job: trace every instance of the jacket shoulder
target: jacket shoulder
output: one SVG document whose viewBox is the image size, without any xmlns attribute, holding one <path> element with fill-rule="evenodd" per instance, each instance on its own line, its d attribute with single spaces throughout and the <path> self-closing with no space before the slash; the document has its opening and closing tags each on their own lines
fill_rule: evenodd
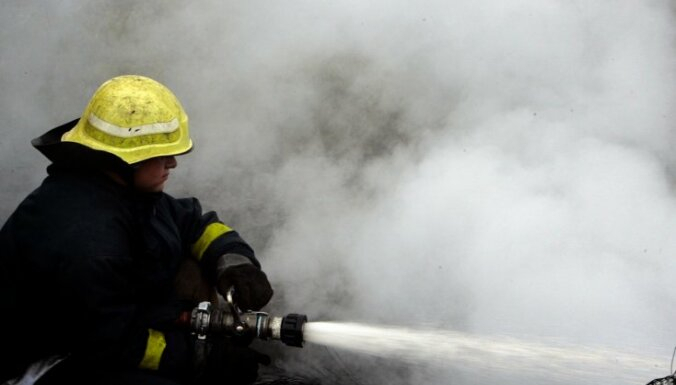
<svg viewBox="0 0 676 385">
<path fill-rule="evenodd" d="M 116 195 L 115 190 L 95 178 L 91 181 L 82 176 L 65 174 L 63 175 L 51 175 L 19 205 L 6 224 L 7 231 L 12 231 L 13 237 L 34 248 L 60 248 L 73 252 L 81 253 L 90 252 L 94 249 L 102 253 L 115 253 L 124 244 L 132 225 L 132 215 L 122 198 Z"/>
</svg>

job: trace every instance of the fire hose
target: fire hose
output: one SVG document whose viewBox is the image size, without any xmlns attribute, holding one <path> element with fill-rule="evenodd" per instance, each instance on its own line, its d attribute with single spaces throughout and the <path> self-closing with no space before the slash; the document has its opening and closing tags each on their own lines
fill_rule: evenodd
<svg viewBox="0 0 676 385">
<path fill-rule="evenodd" d="M 288 346 L 303 347 L 303 329 L 307 319 L 306 315 L 293 313 L 280 317 L 270 315 L 264 312 L 240 311 L 234 302 L 233 298 L 234 290 L 230 289 L 226 296 L 227 309 L 220 308 L 207 301 L 201 303 L 190 312 L 183 312 L 178 321 L 179 325 L 186 326 L 196 335 L 198 339 L 203 340 L 212 335 L 221 335 L 246 338 L 257 338 L 263 340 L 279 340 Z"/>
</svg>

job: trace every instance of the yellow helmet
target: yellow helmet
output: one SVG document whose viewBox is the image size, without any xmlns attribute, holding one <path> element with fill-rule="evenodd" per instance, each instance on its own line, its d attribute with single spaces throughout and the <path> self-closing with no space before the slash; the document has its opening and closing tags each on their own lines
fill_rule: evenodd
<svg viewBox="0 0 676 385">
<path fill-rule="evenodd" d="M 153 79 L 136 75 L 125 75 L 110 79 L 101 85 L 92 97 L 78 123 L 61 137 L 61 142 L 75 142 L 93 149 L 108 152 L 131 164 L 155 157 L 176 155 L 188 152 L 192 147 L 192 141 L 189 135 L 188 118 L 179 101 L 169 89 Z"/>
</svg>

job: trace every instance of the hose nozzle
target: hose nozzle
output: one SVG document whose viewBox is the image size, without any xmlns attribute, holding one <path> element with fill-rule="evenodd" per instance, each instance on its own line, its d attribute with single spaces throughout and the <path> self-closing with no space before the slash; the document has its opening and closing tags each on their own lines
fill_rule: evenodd
<svg viewBox="0 0 676 385">
<path fill-rule="evenodd" d="M 288 346 L 303 347 L 303 331 L 304 325 L 307 321 L 307 316 L 300 314 L 289 314 L 283 317 L 271 316 L 264 312 L 239 312 L 233 304 L 228 310 L 212 306 L 210 302 L 202 302 L 190 313 L 190 328 L 198 337 L 203 339 L 210 334 L 221 334 L 242 337 L 253 337 L 265 340 L 279 340 Z M 180 319 L 186 320 L 186 315 Z"/>
</svg>

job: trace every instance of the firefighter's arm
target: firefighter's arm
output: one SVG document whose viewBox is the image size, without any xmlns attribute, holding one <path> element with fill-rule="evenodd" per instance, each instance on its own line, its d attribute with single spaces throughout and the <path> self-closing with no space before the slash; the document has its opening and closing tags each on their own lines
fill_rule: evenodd
<svg viewBox="0 0 676 385">
<path fill-rule="evenodd" d="M 191 257 L 199 261 L 206 276 L 216 287 L 221 295 L 226 295 L 230 288 L 234 288 L 235 301 L 245 310 L 258 310 L 268 303 L 273 294 L 270 283 L 252 249 L 237 232 L 219 220 L 218 216 L 213 212 L 202 213 L 201 207 L 196 198 L 174 200 L 176 205 L 174 211 L 183 236 L 187 242 L 185 246 Z"/>
<path fill-rule="evenodd" d="M 131 258 L 120 256 L 87 255 L 64 265 L 61 275 L 64 298 L 69 298 L 68 312 L 73 319 L 71 330 L 63 331 L 71 334 L 71 353 L 85 365 L 93 367 L 108 367 L 139 368 L 158 372 L 173 378 L 180 378 L 189 375 L 191 354 L 189 334 L 171 325 L 180 313 L 186 309 L 189 305 L 174 301 L 150 304 L 138 302 L 139 293 L 135 293 L 130 279 L 135 276 L 134 265 Z"/>
</svg>

